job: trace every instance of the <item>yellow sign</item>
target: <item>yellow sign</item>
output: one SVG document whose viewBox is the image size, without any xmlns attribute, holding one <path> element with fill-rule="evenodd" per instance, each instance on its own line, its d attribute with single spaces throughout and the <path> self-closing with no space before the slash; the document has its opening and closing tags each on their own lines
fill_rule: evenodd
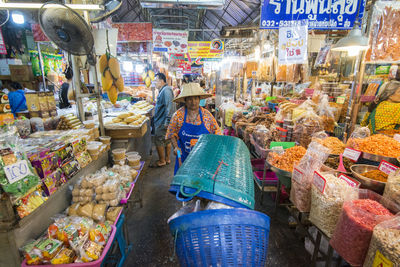
<svg viewBox="0 0 400 267">
<path fill-rule="evenodd" d="M 377 249 L 376 253 L 372 267 L 393 267 L 393 263 L 389 260 L 378 250 Z"/>
<path fill-rule="evenodd" d="M 224 51 L 224 42 L 223 42 L 219 40 L 212 40 L 214 41 L 192 42 L 188 42 L 188 49 L 189 57 L 190 55 L 192 61 L 194 61 L 200 58 L 203 60 L 221 59 L 223 57 Z"/>
</svg>

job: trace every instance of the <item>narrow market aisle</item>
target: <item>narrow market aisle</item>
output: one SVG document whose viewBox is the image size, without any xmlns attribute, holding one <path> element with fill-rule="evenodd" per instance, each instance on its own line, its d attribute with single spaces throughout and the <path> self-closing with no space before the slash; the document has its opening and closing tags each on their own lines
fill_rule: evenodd
<svg viewBox="0 0 400 267">
<path fill-rule="evenodd" d="M 173 255 L 173 241 L 167 223 L 167 219 L 178 209 L 182 206 L 168 190 L 172 179 L 174 163 L 173 160 L 169 166 L 161 168 L 149 168 L 140 176 L 143 181 L 143 206 L 141 209 L 138 204 L 133 210 L 127 222 L 129 231 L 130 240 L 133 245 L 132 250 L 124 266 L 179 266 L 177 260 Z M 288 227 L 288 214 L 285 209 L 280 209 L 277 218 L 271 218 L 271 230 L 270 234 L 267 264 L 268 267 L 294 267 L 310 266 L 310 257 L 304 248 L 304 243 L 295 235 L 295 230 Z M 264 204 L 261 208 L 257 200 L 256 210 L 262 210 L 268 214 L 272 214 L 274 204 L 270 196 L 266 195 L 264 199 Z M 258 190 L 256 189 L 256 197 L 258 201 Z"/>
</svg>

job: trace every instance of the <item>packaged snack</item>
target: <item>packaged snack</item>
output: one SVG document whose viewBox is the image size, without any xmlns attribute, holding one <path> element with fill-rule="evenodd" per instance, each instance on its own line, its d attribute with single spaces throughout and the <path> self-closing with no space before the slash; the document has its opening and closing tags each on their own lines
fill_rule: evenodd
<svg viewBox="0 0 400 267">
<path fill-rule="evenodd" d="M 115 161 L 125 160 L 123 159 L 125 159 L 125 155 L 126 149 L 122 149 L 122 148 L 120 149 L 116 149 L 112 150 L 113 157 Z"/>
<path fill-rule="evenodd" d="M 116 192 L 119 188 L 119 183 L 117 179 L 110 179 L 108 180 L 107 180 L 103 187 L 103 193 L 106 192 Z"/>
<path fill-rule="evenodd" d="M 63 247 L 59 252 L 51 261 L 51 264 L 56 264 L 54 265 L 61 264 L 66 264 L 73 263 L 76 257 L 74 251 L 68 248 Z"/>
<path fill-rule="evenodd" d="M 393 172 L 391 173 L 388 178 L 383 195 L 385 197 L 391 200 L 395 203 L 399 205 L 400 205 L 400 172 L 399 170 L 395 172 Z"/>
<path fill-rule="evenodd" d="M 330 241 L 331 246 L 340 254 L 343 259 L 353 266 L 361 266 L 364 262 L 371 239 L 374 227 L 381 222 L 393 218 L 393 212 L 399 212 L 398 207 L 395 207 L 391 202 L 376 194 L 367 190 L 360 190 L 359 199 L 344 202 L 342 211 L 334 233 Z"/>
<path fill-rule="evenodd" d="M 398 215 L 392 219 L 382 222 L 375 226 L 372 236 L 367 255 L 363 266 L 374 266 L 375 259 L 381 259 L 381 263 L 383 261 L 388 264 L 385 266 L 395 266 L 400 264 L 400 216 Z"/>
<path fill-rule="evenodd" d="M 42 260 L 41 258 L 43 257 L 41 251 L 35 247 L 40 240 L 30 240 L 21 248 L 20 249 L 20 250 L 24 256 L 28 265 L 37 265 L 41 264 Z"/>
<path fill-rule="evenodd" d="M 104 221 L 105 219 L 105 213 L 107 206 L 106 204 L 96 204 L 93 209 L 92 216 L 93 219 L 97 221 Z"/>
<path fill-rule="evenodd" d="M 318 189 L 321 189 L 314 184 L 312 185 L 311 194 L 311 206 L 309 220 L 330 238 L 334 231 L 341 212 L 344 201 L 354 200 L 358 198 L 358 189 L 350 186 L 346 181 L 341 179 L 330 173 L 321 173 L 321 175 L 325 181 L 322 192 Z M 315 177 L 316 179 L 320 179 L 319 177 Z"/>
<path fill-rule="evenodd" d="M 81 168 L 85 168 L 88 164 L 92 162 L 92 160 L 88 152 L 86 151 L 85 151 L 78 154 L 76 154 L 76 159 L 78 162 Z"/>
<path fill-rule="evenodd" d="M 35 247 L 40 250 L 41 254 L 42 252 L 43 259 L 49 261 L 55 257 L 56 255 L 61 249 L 63 245 L 63 242 L 59 241 L 60 240 L 50 238 L 46 238 L 37 243 Z"/>
<path fill-rule="evenodd" d="M 79 237 L 79 232 L 77 226 L 76 226 L 73 224 L 69 224 L 60 231 L 58 232 L 57 239 L 64 242 L 64 245 L 67 246 L 69 245 L 69 241 Z"/>
<path fill-rule="evenodd" d="M 89 262 L 97 260 L 100 256 L 103 248 L 104 247 L 90 240 L 87 240 L 83 245 L 81 249 L 80 250 L 80 256 L 82 261 L 85 262 Z"/>
<path fill-rule="evenodd" d="M 42 190 L 40 186 L 38 185 L 35 191 L 27 195 L 15 202 L 15 206 L 17 211 L 20 218 L 22 218 L 28 215 L 40 206 L 46 201 L 47 201 L 47 197 L 42 196 L 44 195 Z"/>
<path fill-rule="evenodd" d="M 299 162 L 303 157 L 306 153 L 307 150 L 303 147 L 299 146 L 294 146 L 294 147 L 286 149 L 283 154 L 279 154 L 275 152 L 269 154 L 268 162 L 274 166 L 275 167 L 291 172 L 293 171 L 293 166 Z"/>
<path fill-rule="evenodd" d="M 297 209 L 302 212 L 309 212 L 311 203 L 311 187 L 314 177 L 314 172 L 319 170 L 330 154 L 329 149 L 320 144 L 316 142 L 313 142 L 309 145 L 306 153 L 297 166 L 295 166 L 292 177 L 292 185 L 290 193 L 290 199 L 293 204 L 296 205 Z"/>
<path fill-rule="evenodd" d="M 108 221 L 115 222 L 115 221 L 117 218 L 122 209 L 122 207 L 109 207 L 107 211 L 106 218 Z"/>
<path fill-rule="evenodd" d="M 111 226 L 108 222 L 104 222 L 96 225 L 95 228 L 90 229 L 89 234 L 89 239 L 94 242 L 95 242 L 100 245 L 105 246 L 111 231 Z"/>
<path fill-rule="evenodd" d="M 54 239 L 58 238 L 58 237 L 65 226 L 66 227 L 69 223 L 69 219 L 63 215 L 57 215 L 52 219 L 54 219 L 54 223 L 49 226 L 47 232 L 47 236 L 50 238 L 54 238 Z"/>
<path fill-rule="evenodd" d="M 71 205 L 68 209 L 68 215 L 71 216 L 77 216 L 78 214 L 78 210 L 80 206 L 80 204 L 79 203 L 75 203 Z"/>
<path fill-rule="evenodd" d="M 61 168 L 65 175 L 68 179 L 72 178 L 80 169 L 80 166 L 77 160 L 73 159 L 74 160 L 66 161 L 61 167 Z"/>
<path fill-rule="evenodd" d="M 78 209 L 78 215 L 81 216 L 89 217 L 89 219 L 92 215 L 93 210 L 94 206 L 93 202 L 90 202 L 90 203 L 83 205 L 81 205 Z"/>
</svg>

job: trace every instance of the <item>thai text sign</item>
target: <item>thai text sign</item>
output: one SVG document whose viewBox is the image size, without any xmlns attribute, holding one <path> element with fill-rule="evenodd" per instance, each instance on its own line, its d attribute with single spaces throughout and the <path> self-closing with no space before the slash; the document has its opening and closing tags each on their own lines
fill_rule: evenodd
<svg viewBox="0 0 400 267">
<path fill-rule="evenodd" d="M 171 30 L 161 29 L 153 29 L 153 51 L 158 52 L 178 53 L 181 54 L 187 53 L 188 41 L 188 31 Z"/>
<path fill-rule="evenodd" d="M 289 27 L 283 27 L 279 28 L 279 51 L 278 58 L 279 64 L 301 64 L 307 62 L 307 44 L 308 32 L 307 25 L 298 24 L 297 26 Z"/>
<path fill-rule="evenodd" d="M 260 27 L 262 29 L 277 29 L 280 27 L 284 27 L 291 26 L 289 21 L 302 20 L 309 20 L 309 29 L 336 29 L 343 30 L 352 28 L 355 20 L 356 20 L 358 7 L 360 7 L 359 18 L 361 19 L 363 16 L 366 0 L 264 0 L 262 5 Z"/>
<path fill-rule="evenodd" d="M 199 58 L 204 61 L 209 61 L 218 60 L 222 59 L 224 52 L 224 44 L 225 43 L 220 40 L 215 40 L 211 41 L 205 41 L 197 42 L 193 41 L 188 43 L 188 52 L 192 60 L 195 60 Z"/>
</svg>

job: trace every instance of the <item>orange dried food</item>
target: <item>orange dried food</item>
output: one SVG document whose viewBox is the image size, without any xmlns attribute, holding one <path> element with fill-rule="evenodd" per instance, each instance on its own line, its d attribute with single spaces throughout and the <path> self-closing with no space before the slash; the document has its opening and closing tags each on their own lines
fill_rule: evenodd
<svg viewBox="0 0 400 267">
<path fill-rule="evenodd" d="M 364 176 L 370 179 L 382 182 L 387 182 L 388 176 L 387 174 L 379 170 L 373 170 L 366 172 L 362 174 Z"/>
<path fill-rule="evenodd" d="M 306 151 L 305 147 L 299 146 L 294 146 L 294 147 L 286 149 L 284 153 L 283 154 L 279 154 L 274 152 L 270 154 L 269 163 L 278 168 L 289 172 L 292 172 L 293 168 L 294 165 L 301 160 L 301 158 L 305 155 Z"/>
<path fill-rule="evenodd" d="M 336 154 L 337 155 L 343 153 L 346 146 L 342 141 L 335 137 L 328 137 L 324 139 L 315 139 L 315 141 L 330 149 L 330 153 L 332 154 Z"/>
<path fill-rule="evenodd" d="M 394 139 L 385 135 L 377 134 L 363 139 L 354 139 L 355 147 L 363 152 L 388 157 L 393 157 L 395 158 L 400 156 L 400 143 Z"/>
</svg>

